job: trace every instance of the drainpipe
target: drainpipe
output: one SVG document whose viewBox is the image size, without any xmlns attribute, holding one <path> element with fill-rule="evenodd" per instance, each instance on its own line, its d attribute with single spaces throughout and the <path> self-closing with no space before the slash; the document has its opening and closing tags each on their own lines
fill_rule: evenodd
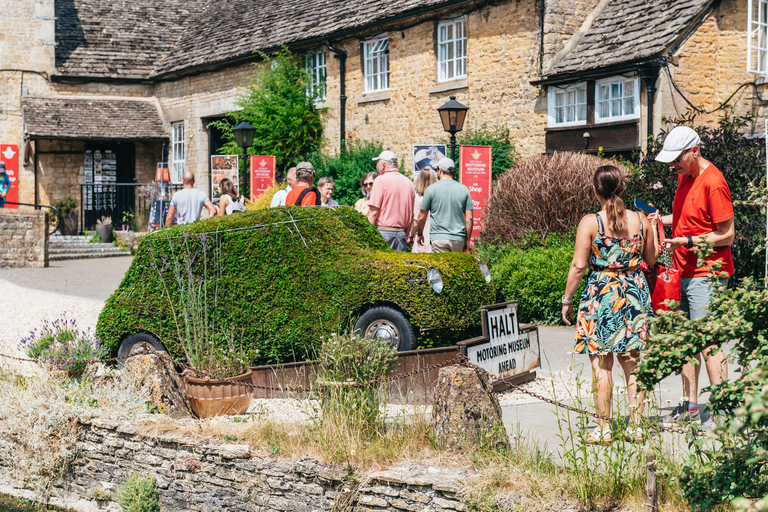
<svg viewBox="0 0 768 512">
<path fill-rule="evenodd" d="M 545 0 L 539 0 L 540 16 L 540 34 L 539 67 L 539 77 L 541 77 L 543 73 L 544 50 L 545 34 L 544 32 L 545 28 L 545 17 L 546 9 Z"/>
<path fill-rule="evenodd" d="M 653 127 L 653 111 L 654 95 L 657 90 L 656 85 L 659 76 L 660 68 L 658 67 L 649 67 L 644 69 L 641 76 L 645 84 L 647 93 L 647 133 L 646 137 L 654 136 Z"/>
<path fill-rule="evenodd" d="M 340 84 L 340 151 L 345 151 L 345 108 L 347 98 L 345 94 L 345 85 L 346 63 L 347 53 L 343 50 L 335 48 L 331 45 L 330 41 L 326 41 L 326 45 L 329 51 L 333 52 L 335 56 L 340 62 L 340 72 L 339 76 Z"/>
</svg>

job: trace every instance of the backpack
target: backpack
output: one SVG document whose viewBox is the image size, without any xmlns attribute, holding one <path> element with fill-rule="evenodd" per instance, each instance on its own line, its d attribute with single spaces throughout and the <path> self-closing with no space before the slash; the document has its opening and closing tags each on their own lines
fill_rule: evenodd
<svg viewBox="0 0 768 512">
<path fill-rule="evenodd" d="M 304 198 L 308 193 L 313 192 L 315 193 L 316 199 L 315 206 L 321 206 L 320 194 L 316 186 L 311 188 L 307 188 L 300 193 L 294 204 L 296 206 L 300 206 Z"/>
</svg>

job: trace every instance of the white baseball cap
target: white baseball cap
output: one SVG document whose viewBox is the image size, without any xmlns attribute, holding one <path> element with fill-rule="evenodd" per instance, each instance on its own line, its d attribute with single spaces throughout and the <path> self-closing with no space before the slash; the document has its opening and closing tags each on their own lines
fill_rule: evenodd
<svg viewBox="0 0 768 512">
<path fill-rule="evenodd" d="M 655 160 L 660 162 L 669 163 L 678 158 L 682 152 L 700 144 L 701 140 L 697 133 L 689 127 L 682 126 L 678 126 L 668 133 L 664 141 L 662 151 L 656 156 Z"/>
<path fill-rule="evenodd" d="M 384 150 L 376 157 L 371 159 L 374 161 L 383 160 L 388 161 L 392 161 L 396 159 L 397 157 L 394 152 L 388 150 Z"/>
<path fill-rule="evenodd" d="M 446 171 L 450 171 L 455 170 L 455 164 L 453 160 L 447 157 L 444 157 L 438 161 L 436 165 L 439 168 Z"/>
</svg>

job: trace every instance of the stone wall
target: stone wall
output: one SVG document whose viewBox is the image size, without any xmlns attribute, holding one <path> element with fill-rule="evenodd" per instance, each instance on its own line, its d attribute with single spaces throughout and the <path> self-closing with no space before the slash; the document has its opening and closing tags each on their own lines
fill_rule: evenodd
<svg viewBox="0 0 768 512">
<path fill-rule="evenodd" d="M 80 456 L 53 489 L 52 504 L 81 511 L 120 510 L 115 503 L 96 502 L 90 495 L 95 486 L 114 489 L 135 472 L 156 478 L 162 510 L 167 512 L 193 510 L 206 512 L 241 511 L 290 511 L 303 512 L 332 510 L 335 503 L 352 503 L 351 507 L 340 510 L 376 511 L 391 510 L 422 511 L 460 511 L 466 509 L 457 497 L 459 485 L 472 475 L 467 472 L 410 465 L 363 475 L 356 472 L 354 481 L 346 468 L 329 466 L 308 458 L 291 461 L 281 461 L 252 455 L 246 445 L 220 444 L 172 435 L 161 435 L 151 438 L 137 435 L 138 428 L 132 424 L 105 420 L 92 420 L 79 447 Z M 0 492 L 33 500 L 33 495 L 14 481 L 9 461 L 0 461 Z"/>
<path fill-rule="evenodd" d="M 48 267 L 49 262 L 48 255 L 48 241 L 49 217 L 47 212 L 23 209 L 12 209 L 0 208 L 0 258 L 0 267 Z"/>
</svg>

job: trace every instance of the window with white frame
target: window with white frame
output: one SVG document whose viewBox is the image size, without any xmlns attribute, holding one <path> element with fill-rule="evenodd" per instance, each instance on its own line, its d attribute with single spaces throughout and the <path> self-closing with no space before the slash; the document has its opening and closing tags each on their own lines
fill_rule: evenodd
<svg viewBox="0 0 768 512">
<path fill-rule="evenodd" d="M 172 183 L 181 183 L 185 169 L 184 152 L 185 137 L 184 136 L 184 121 L 172 123 L 172 155 L 171 178 Z"/>
<path fill-rule="evenodd" d="M 597 81 L 595 85 L 595 122 L 608 122 L 640 118 L 639 80 L 637 77 L 628 78 L 624 77 L 615 77 L 605 80 Z"/>
<path fill-rule="evenodd" d="M 466 19 L 464 17 L 456 19 L 438 22 L 437 33 L 437 52 L 438 74 L 438 82 L 460 79 L 465 78 L 467 69 L 466 54 L 467 41 L 466 32 Z"/>
<path fill-rule="evenodd" d="M 311 83 L 307 88 L 307 95 L 314 97 L 316 102 L 324 102 L 326 99 L 326 55 L 324 50 L 318 48 L 318 50 L 310 52 L 305 55 L 305 67 L 311 78 Z"/>
<path fill-rule="evenodd" d="M 553 127 L 574 126 L 586 124 L 587 102 L 587 86 L 584 82 L 564 87 L 560 87 L 550 86 L 548 92 L 548 126 Z"/>
<path fill-rule="evenodd" d="M 389 86 L 389 50 L 388 37 L 384 36 L 363 43 L 364 67 L 364 92 L 367 93 L 388 90 Z"/>
<path fill-rule="evenodd" d="M 747 67 L 748 72 L 755 73 L 763 75 L 768 74 L 768 0 L 748 0 L 748 44 Z"/>
</svg>

